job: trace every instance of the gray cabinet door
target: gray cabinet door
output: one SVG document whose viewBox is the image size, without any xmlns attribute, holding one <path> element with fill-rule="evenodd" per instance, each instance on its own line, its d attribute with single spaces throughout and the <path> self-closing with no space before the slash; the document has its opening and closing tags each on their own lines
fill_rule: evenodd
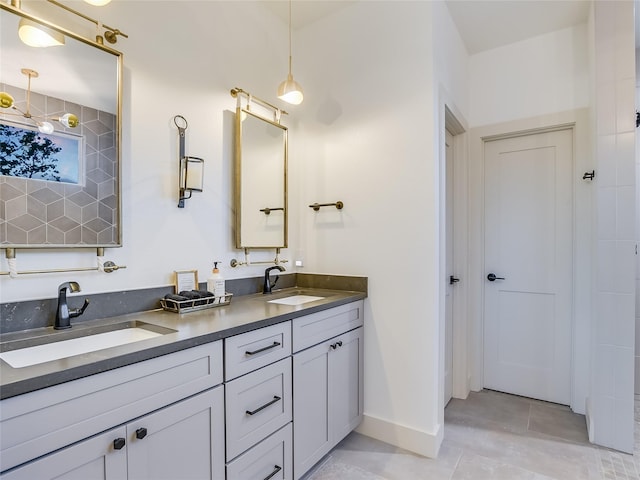
<svg viewBox="0 0 640 480">
<path fill-rule="evenodd" d="M 128 464 L 129 480 L 173 480 L 177 479 L 224 480 L 224 403 L 222 387 L 217 387 L 143 417 L 127 425 Z"/>
<path fill-rule="evenodd" d="M 363 327 L 357 329 L 340 336 L 335 340 L 336 348 L 330 355 L 329 386 L 330 410 L 330 429 L 333 447 L 349 434 L 362 421 L 363 402 Z"/>
<path fill-rule="evenodd" d="M 328 389 L 329 367 L 329 354 L 330 346 L 329 342 L 325 342 L 303 351 L 293 356 L 293 375 L 294 443 L 294 476 L 297 480 L 328 452 L 330 448 L 330 436 L 328 420 L 329 416 L 329 400 Z"/>
<path fill-rule="evenodd" d="M 126 430 L 124 426 L 107 431 L 83 441 L 8 472 L 0 476 L 1 480 L 88 480 L 127 480 L 127 459 L 126 446 L 122 445 L 120 449 L 114 448 L 114 440 L 118 439 L 125 440 Z"/>
<path fill-rule="evenodd" d="M 361 422 L 363 409 L 363 328 L 361 327 L 295 354 L 293 362 L 294 395 L 294 478 L 298 479 L 316 463 Z"/>
</svg>

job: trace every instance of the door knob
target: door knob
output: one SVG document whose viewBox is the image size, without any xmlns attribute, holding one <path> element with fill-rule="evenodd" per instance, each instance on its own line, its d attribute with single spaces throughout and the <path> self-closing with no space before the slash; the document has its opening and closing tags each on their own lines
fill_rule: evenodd
<svg viewBox="0 0 640 480">
<path fill-rule="evenodd" d="M 449 280 L 449 284 L 452 285 L 460 281 L 460 279 L 455 277 L 452 275 L 450 275 Z"/>
<path fill-rule="evenodd" d="M 492 282 L 496 280 L 503 280 L 506 278 L 502 277 L 497 277 L 494 273 L 490 273 L 487 275 L 487 279 Z"/>
</svg>

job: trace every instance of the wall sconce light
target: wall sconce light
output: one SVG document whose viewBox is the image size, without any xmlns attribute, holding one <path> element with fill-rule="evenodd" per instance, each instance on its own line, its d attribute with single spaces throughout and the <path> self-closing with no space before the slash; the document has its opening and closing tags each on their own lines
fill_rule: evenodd
<svg viewBox="0 0 640 480">
<path fill-rule="evenodd" d="M 39 76 L 38 72 L 31 69 L 23 68 L 20 72 L 28 77 L 28 81 L 26 103 L 26 111 L 22 111 L 15 106 L 13 97 L 6 92 L 0 92 L 0 108 L 11 108 L 20 113 L 4 113 L 7 115 L 19 116 L 27 119 L 33 122 L 41 133 L 50 134 L 54 132 L 54 125 L 47 120 L 57 121 L 65 127 L 70 128 L 76 128 L 79 124 L 79 119 L 75 114 L 69 113 L 65 113 L 59 117 L 54 117 L 50 118 L 33 115 L 30 111 L 31 79 Z"/>
<path fill-rule="evenodd" d="M 184 200 L 190 199 L 193 191 L 202 192 L 203 188 L 204 159 L 197 157 L 183 156 L 180 161 L 180 194 L 178 206 L 180 208 L 184 208 Z"/>
<path fill-rule="evenodd" d="M 190 199 L 193 191 L 202 192 L 203 188 L 204 162 L 203 158 L 188 156 L 185 153 L 185 146 L 186 130 L 189 124 L 184 117 L 177 114 L 174 118 L 174 123 L 178 129 L 179 137 L 179 197 L 178 208 L 184 208 L 185 204 L 183 200 Z"/>
<path fill-rule="evenodd" d="M 105 28 L 104 38 L 99 34 L 96 35 L 96 43 L 103 45 L 105 37 L 109 43 L 114 44 L 117 42 L 117 36 L 120 35 L 128 39 L 128 36 L 116 28 L 110 27 L 69 7 L 60 3 L 55 0 L 47 0 L 48 2 L 53 4 L 88 21 L 94 23 L 98 29 Z M 94 0 L 92 1 L 84 0 L 88 3 L 95 5 L 106 5 L 110 0 L 106 1 Z"/>
<path fill-rule="evenodd" d="M 34 47 L 46 47 L 60 45 L 64 45 L 65 42 L 63 34 L 37 22 L 26 19 L 21 19 L 19 25 L 19 37 L 25 44 Z M 95 38 L 97 44 L 103 45 L 105 39 L 112 44 L 116 44 L 118 35 L 128 38 L 126 34 L 117 29 L 104 24 L 97 20 L 90 17 L 54 0 L 46 0 L 50 3 L 84 19 L 95 24 L 98 31 Z M 106 5 L 112 0 L 85 0 L 86 3 L 98 6 Z M 22 0 L 11 0 L 11 5 L 19 10 L 21 9 Z M 99 31 L 104 30 L 104 38 Z"/>
<path fill-rule="evenodd" d="M 65 37 L 59 32 L 25 18 L 22 18 L 19 22 L 18 33 L 19 37 L 24 44 L 34 47 L 42 47 L 59 46 L 65 44 Z"/>
</svg>

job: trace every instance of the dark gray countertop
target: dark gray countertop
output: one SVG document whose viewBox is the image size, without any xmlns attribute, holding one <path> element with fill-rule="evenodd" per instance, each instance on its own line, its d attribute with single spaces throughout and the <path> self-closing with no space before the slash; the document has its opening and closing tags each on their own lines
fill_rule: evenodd
<svg viewBox="0 0 640 480">
<path fill-rule="evenodd" d="M 14 368 L 0 359 L 0 399 L 4 399 L 113 369 L 242 333 L 366 298 L 363 292 L 309 288 L 292 288 L 278 291 L 270 295 L 255 294 L 233 298 L 230 305 L 181 314 L 159 310 L 148 311 L 93 321 L 83 322 L 72 329 L 75 336 L 106 325 L 131 321 L 140 321 L 172 329 L 176 332 L 137 342 L 22 368 Z M 67 339 L 69 330 L 60 332 L 48 327 L 10 333 L 2 335 L 1 351 L 13 350 L 18 344 L 23 348 L 41 343 L 43 337 L 53 338 L 59 334 L 61 339 Z M 319 296 L 323 299 L 296 306 L 268 303 L 269 300 L 300 294 Z"/>
</svg>

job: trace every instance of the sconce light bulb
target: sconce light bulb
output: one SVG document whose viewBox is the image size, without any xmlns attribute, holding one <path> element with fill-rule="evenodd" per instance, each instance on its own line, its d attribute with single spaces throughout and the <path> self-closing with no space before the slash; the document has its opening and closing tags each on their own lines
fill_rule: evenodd
<svg viewBox="0 0 640 480">
<path fill-rule="evenodd" d="M 54 125 L 49 122 L 44 122 L 40 123 L 38 126 L 38 130 L 42 133 L 46 134 L 50 134 L 54 132 Z"/>
<path fill-rule="evenodd" d="M 70 128 L 74 128 L 78 126 L 79 122 L 79 120 L 77 116 L 73 114 L 69 113 L 64 114 L 61 118 L 60 116 L 59 122 L 66 127 Z"/>
<path fill-rule="evenodd" d="M 13 97 L 9 94 L 5 92 L 0 92 L 0 107 L 3 108 L 9 108 L 13 105 L 14 101 Z"/>
<path fill-rule="evenodd" d="M 83 0 L 87 3 L 96 6 L 102 6 L 106 5 L 112 1 L 110 0 Z"/>
<path fill-rule="evenodd" d="M 18 34 L 22 42 L 29 46 L 36 47 L 46 47 L 64 45 L 65 41 L 64 35 L 52 29 L 25 18 L 22 18 L 19 23 Z"/>
</svg>

